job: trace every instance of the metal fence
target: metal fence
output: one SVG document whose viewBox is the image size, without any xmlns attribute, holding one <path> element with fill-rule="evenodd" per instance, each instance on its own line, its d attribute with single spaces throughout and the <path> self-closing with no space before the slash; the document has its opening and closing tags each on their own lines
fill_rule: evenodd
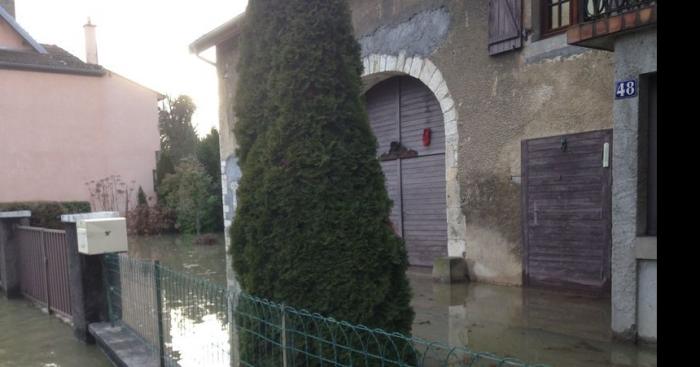
<svg viewBox="0 0 700 367">
<path fill-rule="evenodd" d="M 26 297 L 45 306 L 49 312 L 56 312 L 67 318 L 71 318 L 71 309 L 69 279 L 68 250 L 65 231 L 25 226 L 18 226 L 15 231 L 18 236 L 20 291 Z"/>
<path fill-rule="evenodd" d="M 104 258 L 105 277 L 111 321 L 130 328 L 142 337 L 165 366 L 394 366 L 533 366 L 515 359 L 499 357 L 493 354 L 476 352 L 463 347 L 451 347 L 445 344 L 352 324 L 231 290 L 222 285 L 171 270 L 155 262 L 130 259 L 125 255 L 109 255 Z"/>
<path fill-rule="evenodd" d="M 620 14 L 626 11 L 636 9 L 654 4 L 656 4 L 656 0 L 585 0 L 580 3 L 581 9 L 581 13 L 583 16 L 583 21 L 595 20 L 604 17 Z"/>
</svg>

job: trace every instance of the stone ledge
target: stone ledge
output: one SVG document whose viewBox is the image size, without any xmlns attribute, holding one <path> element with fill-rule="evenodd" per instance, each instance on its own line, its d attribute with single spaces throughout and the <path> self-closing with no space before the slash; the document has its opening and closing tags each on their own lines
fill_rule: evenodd
<svg viewBox="0 0 700 367">
<path fill-rule="evenodd" d="M 160 366 L 158 353 L 147 346 L 140 337 L 128 328 L 116 324 L 113 328 L 110 322 L 102 322 L 89 324 L 89 332 L 95 339 L 98 346 L 114 365 L 120 367 L 158 367 Z"/>
<path fill-rule="evenodd" d="M 61 215 L 61 221 L 69 223 L 76 223 L 80 220 L 93 219 L 116 218 L 120 216 L 118 212 L 112 212 L 105 211 L 101 212 L 80 213 L 76 214 L 67 214 Z"/>
<path fill-rule="evenodd" d="M 460 257 L 441 257 L 434 260 L 432 275 L 433 281 L 441 283 L 458 283 L 467 281 L 467 269 L 465 260 Z"/>
<path fill-rule="evenodd" d="M 657 260 L 657 237 L 637 237 L 634 242 L 634 246 L 636 259 L 647 260 Z"/>
<path fill-rule="evenodd" d="M 10 219 L 23 218 L 27 218 L 31 217 L 31 211 L 27 210 L 23 210 L 19 211 L 10 211 L 0 212 L 0 219 Z"/>
</svg>

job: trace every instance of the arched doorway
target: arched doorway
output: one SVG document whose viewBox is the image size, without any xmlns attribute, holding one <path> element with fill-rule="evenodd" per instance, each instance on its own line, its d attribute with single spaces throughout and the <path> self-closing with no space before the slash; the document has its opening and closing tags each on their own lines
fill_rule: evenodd
<svg viewBox="0 0 700 367">
<path fill-rule="evenodd" d="M 365 95 L 370 124 L 378 142 L 378 154 L 385 177 L 388 193 L 394 203 L 391 214 L 391 219 L 397 231 L 405 239 L 410 265 L 431 266 L 435 258 L 447 256 L 447 221 L 445 159 L 445 132 L 443 114 L 440 104 L 431 91 L 418 79 L 408 76 L 396 76 L 380 82 L 367 91 Z"/>
</svg>

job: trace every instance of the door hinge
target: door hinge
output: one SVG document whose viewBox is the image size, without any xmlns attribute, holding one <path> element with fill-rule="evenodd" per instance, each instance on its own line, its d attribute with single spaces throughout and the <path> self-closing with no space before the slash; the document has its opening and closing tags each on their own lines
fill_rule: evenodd
<svg viewBox="0 0 700 367">
<path fill-rule="evenodd" d="M 610 160 L 609 153 L 609 143 L 605 142 L 603 146 L 603 167 L 605 168 L 609 167 L 609 158 Z"/>
</svg>

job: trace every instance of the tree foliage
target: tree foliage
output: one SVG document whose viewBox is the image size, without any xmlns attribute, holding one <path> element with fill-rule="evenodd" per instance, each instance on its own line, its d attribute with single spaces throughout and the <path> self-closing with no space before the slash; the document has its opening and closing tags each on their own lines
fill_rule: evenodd
<svg viewBox="0 0 700 367">
<path fill-rule="evenodd" d="M 165 194 L 162 190 L 162 181 L 167 175 L 175 172 L 175 166 L 172 160 L 168 151 L 161 150 L 158 160 L 156 164 L 156 189 L 158 196 L 158 200 L 163 200 Z"/>
<path fill-rule="evenodd" d="M 175 100 L 167 96 L 159 112 L 159 121 L 161 140 L 161 150 L 156 168 L 156 184 L 159 200 L 164 202 L 175 212 L 177 229 L 187 232 L 214 232 L 223 230 L 223 212 L 221 196 L 221 180 L 219 150 L 219 138 L 218 131 L 212 128 L 209 134 L 200 140 L 197 136 L 191 120 L 196 107 L 191 98 L 185 95 L 180 95 Z M 182 169 L 188 166 L 191 171 L 194 160 L 202 165 L 190 173 L 204 174 L 199 177 L 206 181 L 207 192 L 206 205 L 203 213 L 198 212 L 199 208 L 192 205 L 193 201 L 200 202 L 200 197 L 190 198 L 185 202 L 178 204 L 174 202 L 178 195 L 186 195 L 182 185 L 188 188 L 192 195 L 200 195 L 193 185 L 185 183 L 187 176 Z M 168 176 L 173 176 L 166 185 L 165 181 Z M 180 172 L 175 167 L 181 167 Z M 179 206 L 179 210 L 174 209 Z"/>
<path fill-rule="evenodd" d="M 203 221 L 209 208 L 217 198 L 211 195 L 212 180 L 207 174 L 202 165 L 195 158 L 185 158 L 176 166 L 174 174 L 167 175 L 163 181 L 162 186 L 165 193 L 165 205 L 176 213 L 176 228 L 185 233 L 195 233 L 199 235 L 201 233 Z"/>
<path fill-rule="evenodd" d="M 212 128 L 207 136 L 201 139 L 197 144 L 196 153 L 197 160 L 202 164 L 205 171 L 212 178 L 212 182 L 210 195 L 216 197 L 216 201 L 210 205 L 203 222 L 203 231 L 208 232 L 223 231 L 223 203 L 221 199 L 222 191 L 221 161 L 219 147 L 219 135 L 216 129 Z"/>
<path fill-rule="evenodd" d="M 284 13 L 276 11 L 282 6 L 280 0 L 257 0 L 248 2 L 241 38 L 241 53 L 237 68 L 239 79 L 239 86 L 245 86 L 245 89 L 237 89 L 234 104 L 234 111 L 237 118 L 234 130 L 238 146 L 236 152 L 239 164 L 243 165 L 254 142 L 274 120 L 276 115 L 276 106 L 268 102 L 271 88 L 270 83 L 274 62 L 270 58 L 270 48 L 278 46 L 277 41 L 285 22 Z M 253 23 L 264 18 L 264 23 Z"/>
<path fill-rule="evenodd" d="M 196 132 L 191 122 L 192 116 L 196 109 L 196 107 L 190 96 L 182 95 L 173 100 L 169 96 L 164 99 L 163 105 L 159 110 L 159 125 L 161 140 L 161 151 L 168 153 L 170 159 L 176 164 L 182 159 L 194 155 L 198 140 Z"/>
<path fill-rule="evenodd" d="M 137 205 L 139 206 L 148 205 L 148 202 L 147 197 L 141 186 L 140 185 L 138 190 L 137 197 Z"/>
<path fill-rule="evenodd" d="M 235 132 L 242 164 L 242 176 L 238 192 L 238 205 L 231 231 L 234 270 L 243 288 L 249 293 L 352 322 L 409 334 L 414 314 L 410 304 L 410 287 L 405 273 L 408 264 L 404 243 L 391 229 L 389 215 L 392 204 L 386 191 L 383 173 L 376 157 L 376 140 L 372 133 L 361 97 L 361 64 L 359 46 L 353 36 L 349 8 L 344 0 L 251 0 L 248 5 L 247 20 L 242 34 L 241 63 L 237 102 L 238 125 Z"/>
</svg>

